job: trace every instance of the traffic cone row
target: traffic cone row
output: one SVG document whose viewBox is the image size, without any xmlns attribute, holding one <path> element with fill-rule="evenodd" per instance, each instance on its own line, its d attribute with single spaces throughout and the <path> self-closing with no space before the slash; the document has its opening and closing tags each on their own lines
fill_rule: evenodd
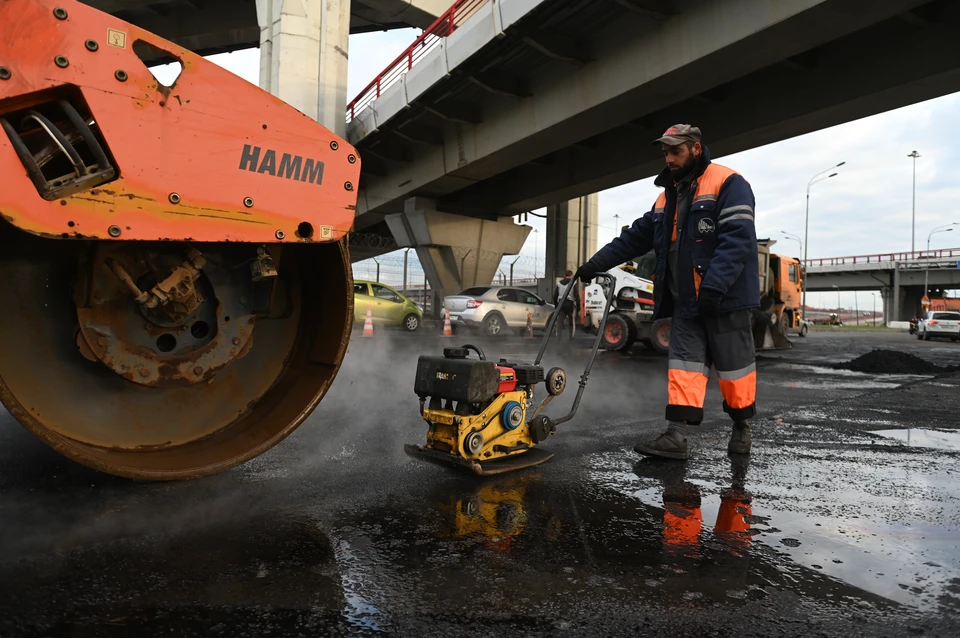
<svg viewBox="0 0 960 638">
<path fill-rule="evenodd" d="M 445 308 L 445 316 L 443 330 L 443 337 L 454 337 L 450 318 L 449 310 Z"/>
<path fill-rule="evenodd" d="M 372 309 L 368 307 L 365 318 L 362 336 L 365 337 L 374 337 L 374 332 L 372 314 Z"/>
</svg>

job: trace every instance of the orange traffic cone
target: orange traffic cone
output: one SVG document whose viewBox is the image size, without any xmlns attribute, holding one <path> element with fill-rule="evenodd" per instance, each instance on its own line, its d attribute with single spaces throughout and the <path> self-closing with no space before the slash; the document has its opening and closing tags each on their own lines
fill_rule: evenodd
<svg viewBox="0 0 960 638">
<path fill-rule="evenodd" d="M 372 310 L 368 307 L 365 319 L 362 336 L 365 337 L 374 337 L 374 331 L 372 317 Z"/>
<path fill-rule="evenodd" d="M 531 338 L 533 337 L 532 314 L 528 312 L 527 316 L 526 333 L 526 337 Z"/>
<path fill-rule="evenodd" d="M 449 310 L 445 308 L 445 317 L 443 329 L 443 337 L 454 337 L 449 313 Z"/>
</svg>

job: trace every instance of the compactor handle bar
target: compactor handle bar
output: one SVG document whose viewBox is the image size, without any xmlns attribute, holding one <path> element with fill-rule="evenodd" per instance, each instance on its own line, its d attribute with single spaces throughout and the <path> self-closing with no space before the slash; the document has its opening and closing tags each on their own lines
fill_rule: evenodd
<svg viewBox="0 0 960 638">
<path fill-rule="evenodd" d="M 615 285 L 615 280 L 613 276 L 607 273 L 597 273 L 596 278 L 602 287 L 607 288 L 605 296 L 607 300 L 602 317 L 587 364 L 581 376 L 577 393 L 570 412 L 566 416 L 550 421 L 554 426 L 571 420 L 576 413 L 587 383 L 588 378 L 600 346 L 610 309 L 613 304 L 613 293 Z M 535 365 L 539 365 L 544 353 L 555 323 L 559 314 L 559 309 L 568 298 L 571 291 L 574 287 L 573 283 L 579 279 L 579 270 L 570 285 L 565 292 L 564 298 L 560 300 L 557 310 L 552 315 L 547 327 L 547 332 L 541 345 Z"/>
</svg>

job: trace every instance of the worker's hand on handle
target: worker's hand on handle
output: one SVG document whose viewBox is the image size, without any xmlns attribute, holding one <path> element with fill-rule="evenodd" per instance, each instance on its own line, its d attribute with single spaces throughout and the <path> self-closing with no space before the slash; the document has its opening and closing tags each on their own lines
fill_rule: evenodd
<svg viewBox="0 0 960 638">
<path fill-rule="evenodd" d="M 580 266 L 574 278 L 579 278 L 580 281 L 586 283 L 590 283 L 596 276 L 599 270 L 589 261 Z"/>
<path fill-rule="evenodd" d="M 722 299 L 722 295 L 719 291 L 709 288 L 701 287 L 699 291 L 698 300 L 698 314 L 703 317 L 716 317 L 719 313 L 719 307 Z"/>
</svg>

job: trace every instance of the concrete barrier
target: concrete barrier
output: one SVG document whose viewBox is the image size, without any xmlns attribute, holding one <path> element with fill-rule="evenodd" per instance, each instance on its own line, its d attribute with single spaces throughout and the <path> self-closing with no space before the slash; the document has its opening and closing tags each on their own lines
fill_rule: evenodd
<svg viewBox="0 0 960 638">
<path fill-rule="evenodd" d="M 909 330 L 909 325 L 910 325 L 908 321 L 892 321 L 887 323 L 888 327 L 894 329 Z"/>
</svg>

